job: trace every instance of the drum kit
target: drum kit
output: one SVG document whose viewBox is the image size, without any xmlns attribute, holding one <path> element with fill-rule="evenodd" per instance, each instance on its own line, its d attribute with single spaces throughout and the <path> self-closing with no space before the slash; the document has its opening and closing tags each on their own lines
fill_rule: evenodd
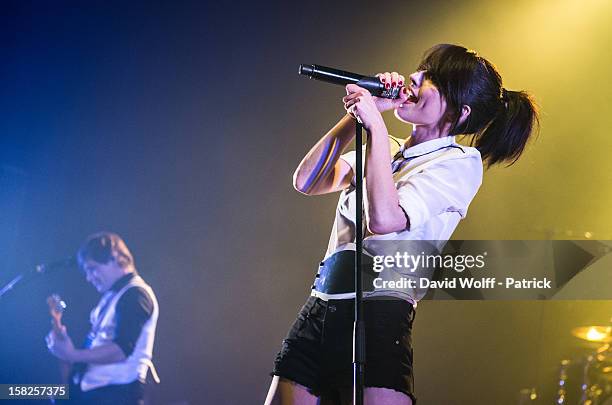
<svg viewBox="0 0 612 405">
<path fill-rule="evenodd" d="M 575 337 L 596 347 L 596 351 L 574 359 L 565 359 L 560 362 L 557 384 L 554 395 L 554 403 L 561 405 L 612 405 L 612 326 L 585 326 L 572 329 L 571 333 Z M 519 405 L 538 404 L 541 399 L 535 388 L 520 390 Z"/>
</svg>

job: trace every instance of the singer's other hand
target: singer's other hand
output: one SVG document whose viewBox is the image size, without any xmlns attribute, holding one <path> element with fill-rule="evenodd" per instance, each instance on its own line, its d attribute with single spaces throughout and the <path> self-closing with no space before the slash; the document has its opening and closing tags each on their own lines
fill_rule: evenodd
<svg viewBox="0 0 612 405">
<path fill-rule="evenodd" d="M 401 88 L 398 99 L 393 99 L 374 97 L 376 105 L 379 111 L 382 112 L 395 109 L 408 99 L 408 94 L 405 89 L 405 80 L 404 76 L 396 72 L 386 72 L 382 73 L 379 73 L 375 75 L 385 85 L 386 89 L 396 88 L 397 87 Z"/>
<path fill-rule="evenodd" d="M 368 90 L 365 89 L 354 84 L 348 84 L 346 87 L 347 95 L 342 100 L 345 108 L 349 115 L 353 116 L 357 121 L 361 123 L 368 132 L 371 132 L 375 129 L 385 127 L 382 117 L 376 105 L 375 99 Z"/>
</svg>

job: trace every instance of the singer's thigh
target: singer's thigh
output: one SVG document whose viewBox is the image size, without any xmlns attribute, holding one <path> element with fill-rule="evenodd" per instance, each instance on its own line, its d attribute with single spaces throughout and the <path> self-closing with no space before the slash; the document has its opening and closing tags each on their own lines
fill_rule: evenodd
<svg viewBox="0 0 612 405">
<path fill-rule="evenodd" d="M 278 376 L 274 376 L 264 405 L 318 405 L 318 398 L 308 392 L 308 389 L 290 380 Z"/>
<path fill-rule="evenodd" d="M 413 403 L 410 397 L 404 393 L 387 388 L 371 387 L 366 387 L 364 390 L 364 401 L 365 405 L 412 405 Z"/>
</svg>

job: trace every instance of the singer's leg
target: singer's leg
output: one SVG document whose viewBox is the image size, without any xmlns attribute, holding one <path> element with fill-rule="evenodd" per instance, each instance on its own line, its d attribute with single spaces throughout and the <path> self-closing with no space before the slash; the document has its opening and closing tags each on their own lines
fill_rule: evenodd
<svg viewBox="0 0 612 405">
<path fill-rule="evenodd" d="M 264 405 L 318 405 L 318 398 L 308 392 L 306 388 L 290 380 L 278 376 L 274 376 Z"/>
<path fill-rule="evenodd" d="M 364 405 L 412 405 L 413 403 L 410 397 L 404 393 L 387 388 L 370 387 L 364 389 Z"/>
</svg>

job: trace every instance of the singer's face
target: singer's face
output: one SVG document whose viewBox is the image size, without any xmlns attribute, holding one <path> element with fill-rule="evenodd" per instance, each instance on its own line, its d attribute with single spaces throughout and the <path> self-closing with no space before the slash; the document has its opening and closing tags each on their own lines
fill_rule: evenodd
<svg viewBox="0 0 612 405">
<path fill-rule="evenodd" d="M 105 264 L 96 262 L 92 260 L 88 260 L 83 264 L 82 268 L 86 276 L 87 281 L 94 286 L 99 293 L 103 293 L 110 289 L 110 288 L 118 278 L 117 275 L 118 271 L 116 263 L 112 260 Z"/>
<path fill-rule="evenodd" d="M 407 90 L 417 99 L 411 98 L 394 110 L 395 116 L 402 121 L 417 125 L 430 127 L 434 128 L 438 126 L 443 117 L 446 110 L 446 103 L 436 87 L 430 80 L 424 77 L 425 71 L 417 71 L 409 76 L 409 81 L 406 85 Z"/>
</svg>

